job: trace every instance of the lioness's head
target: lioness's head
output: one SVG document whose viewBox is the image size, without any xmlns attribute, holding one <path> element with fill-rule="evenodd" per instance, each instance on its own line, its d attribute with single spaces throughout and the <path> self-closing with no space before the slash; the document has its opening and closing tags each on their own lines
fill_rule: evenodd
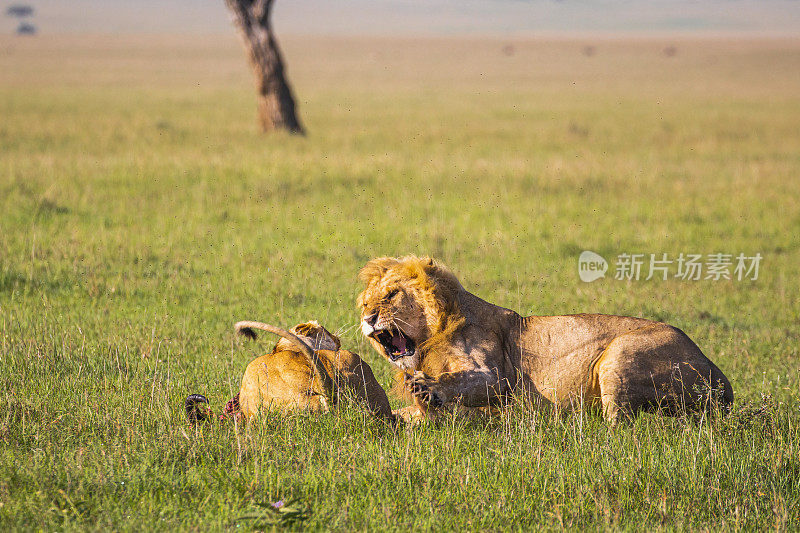
<svg viewBox="0 0 800 533">
<path fill-rule="evenodd" d="M 317 321 L 312 320 L 305 323 L 301 323 L 294 326 L 289 331 L 300 338 L 314 350 L 326 349 L 327 350 L 338 351 L 341 346 L 340 339 L 318 323 Z M 273 352 L 277 352 L 285 350 L 297 350 L 297 346 L 294 342 L 284 338 L 278 340 Z"/>
<path fill-rule="evenodd" d="M 456 296 L 461 287 L 457 279 L 446 267 L 429 257 L 406 256 L 402 258 L 383 257 L 369 261 L 361 271 L 359 277 L 365 284 L 365 288 L 357 299 L 361 312 L 361 330 L 376 350 L 396 366 L 404 370 L 419 370 L 425 354 L 434 340 L 448 334 L 463 320 L 459 310 Z"/>
</svg>

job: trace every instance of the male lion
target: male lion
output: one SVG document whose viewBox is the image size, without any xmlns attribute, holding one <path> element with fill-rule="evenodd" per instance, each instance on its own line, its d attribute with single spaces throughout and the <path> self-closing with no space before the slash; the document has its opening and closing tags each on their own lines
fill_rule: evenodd
<svg viewBox="0 0 800 533">
<path fill-rule="evenodd" d="M 239 393 L 226 406 L 226 414 L 252 419 L 262 409 L 325 411 L 345 394 L 365 403 L 372 414 L 383 418 L 392 419 L 393 415 L 385 392 L 375 378 L 369 365 L 356 354 L 345 350 L 340 350 L 341 340 L 315 321 L 296 325 L 288 331 L 264 323 L 244 321 L 235 325 L 237 332 L 255 339 L 255 328 L 282 336 L 271 353 L 257 358 L 248 365 L 243 376 Z M 200 395 L 192 395 L 187 400 L 187 413 L 191 421 L 204 418 L 201 403 L 208 401 Z"/>
<path fill-rule="evenodd" d="M 516 312 L 489 303 L 465 290 L 451 271 L 429 257 L 408 256 L 401 258 L 382 257 L 369 261 L 359 274 L 366 287 L 358 297 L 362 331 L 376 350 L 405 373 L 405 385 L 422 411 L 448 404 L 476 407 L 500 403 L 515 391 L 560 408 L 579 407 L 599 408 L 612 424 L 643 410 L 659 410 L 668 414 L 707 409 L 715 398 L 728 407 L 733 400 L 732 386 L 724 375 L 681 330 L 664 323 L 638 318 L 597 314 L 522 317 Z"/>
</svg>

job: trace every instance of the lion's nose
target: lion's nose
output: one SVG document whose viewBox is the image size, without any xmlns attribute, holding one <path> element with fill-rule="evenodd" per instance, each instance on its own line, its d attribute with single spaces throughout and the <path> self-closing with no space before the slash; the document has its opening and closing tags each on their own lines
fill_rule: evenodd
<svg viewBox="0 0 800 533">
<path fill-rule="evenodd" d="M 376 322 L 378 318 L 378 313 L 376 312 L 364 318 L 364 319 L 367 324 L 372 327 L 374 327 Z"/>
</svg>

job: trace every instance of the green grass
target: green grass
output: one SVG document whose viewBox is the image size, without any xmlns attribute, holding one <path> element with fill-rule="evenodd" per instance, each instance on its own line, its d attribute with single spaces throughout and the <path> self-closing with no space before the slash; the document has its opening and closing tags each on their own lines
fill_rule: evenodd
<svg viewBox="0 0 800 533">
<path fill-rule="evenodd" d="M 529 529 L 796 529 L 800 524 L 799 278 L 800 250 L 800 47 L 795 41 L 678 42 L 676 58 L 665 58 L 657 41 L 597 43 L 596 57 L 581 56 L 582 41 L 522 41 L 508 58 L 497 41 L 286 40 L 287 55 L 309 137 L 258 136 L 249 74 L 237 44 L 229 37 L 214 40 L 72 38 L 1 41 L 0 83 L 0 529 L 61 530 L 389 529 L 394 530 Z M 199 432 L 186 426 L 181 406 L 188 392 L 203 392 L 218 408 L 236 391 L 246 363 L 272 345 L 242 344 L 231 334 L 234 321 L 251 318 L 288 326 L 313 317 L 342 336 L 345 346 L 363 355 L 386 386 L 392 372 L 357 332 L 357 271 L 371 256 L 430 253 L 453 267 L 467 289 L 494 303 L 532 314 L 604 312 L 663 319 L 685 330 L 732 380 L 737 397 L 733 416 L 709 424 L 643 416 L 630 427 L 611 429 L 600 419 L 579 414 L 561 418 L 513 407 L 491 422 L 451 420 L 410 430 L 385 426 L 353 408 L 323 415 L 268 416 L 248 433 L 225 427 Z M 586 248 L 612 259 L 620 253 L 761 253 L 764 257 L 758 281 L 578 281 L 577 256 Z M 290 512 L 271 512 L 271 502 L 289 501 Z"/>
</svg>

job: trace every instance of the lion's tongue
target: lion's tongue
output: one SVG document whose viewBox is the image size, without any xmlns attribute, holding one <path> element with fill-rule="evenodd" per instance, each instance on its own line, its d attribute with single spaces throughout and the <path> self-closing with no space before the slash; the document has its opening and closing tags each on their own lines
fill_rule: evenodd
<svg viewBox="0 0 800 533">
<path fill-rule="evenodd" d="M 391 343 L 393 347 L 397 349 L 397 353 L 406 353 L 406 341 L 403 336 L 398 334 L 392 337 Z"/>
</svg>

